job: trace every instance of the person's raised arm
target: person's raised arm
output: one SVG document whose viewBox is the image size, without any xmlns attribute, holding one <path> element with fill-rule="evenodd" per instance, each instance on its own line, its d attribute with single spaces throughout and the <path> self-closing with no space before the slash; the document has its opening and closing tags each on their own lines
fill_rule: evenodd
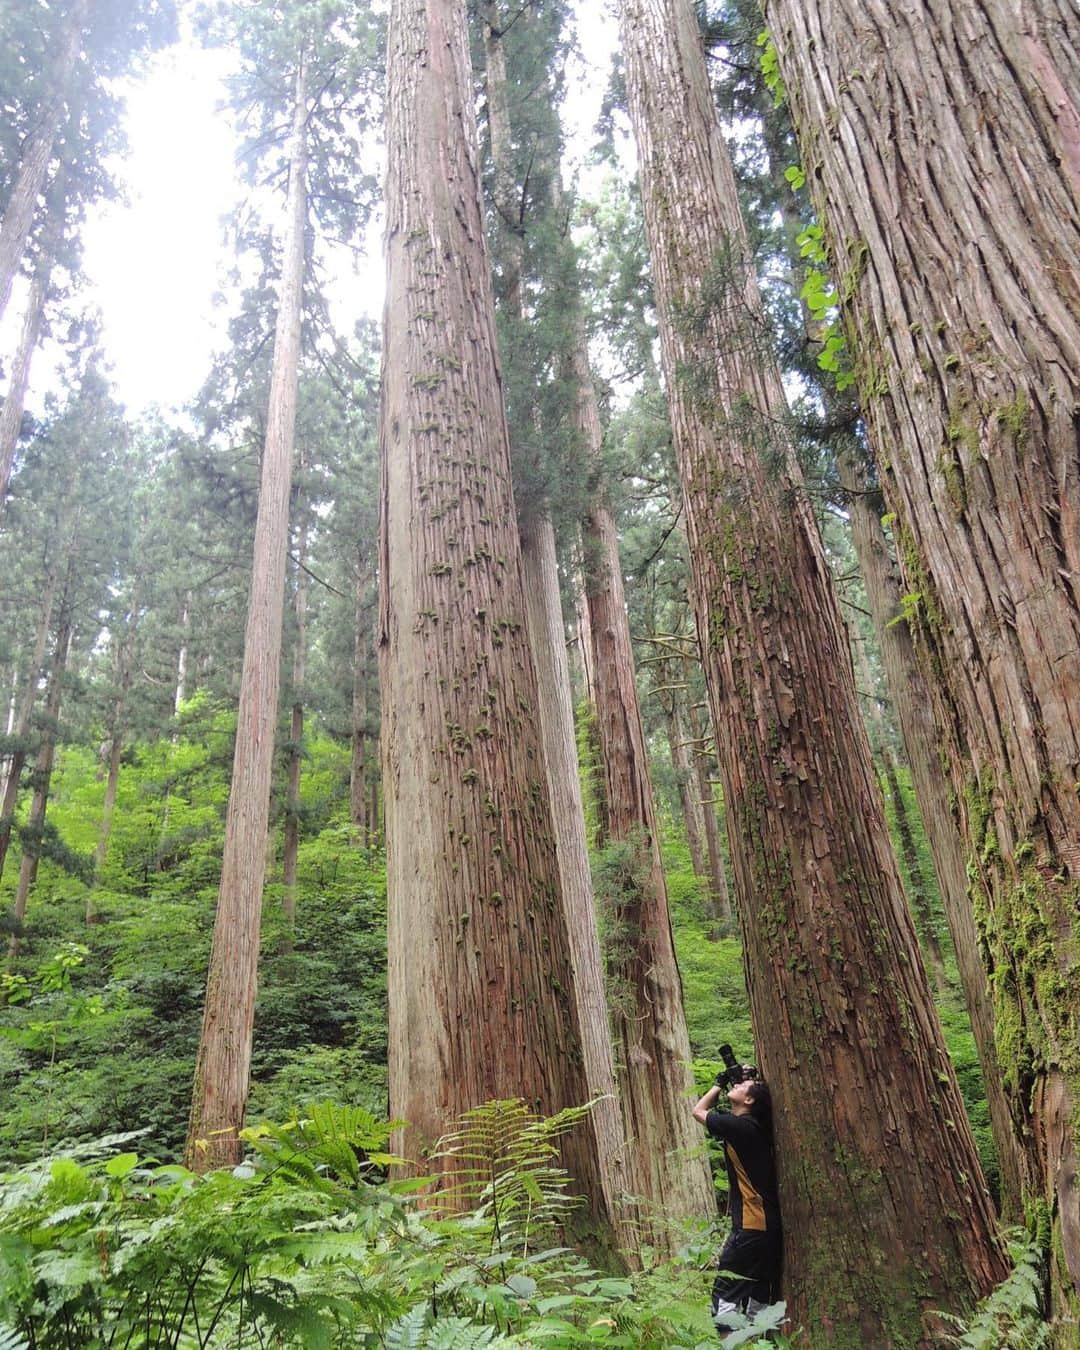
<svg viewBox="0 0 1080 1350">
<path fill-rule="evenodd" d="M 702 1096 L 693 1109 L 693 1116 L 701 1124 L 706 1125 L 708 1112 L 716 1107 L 722 1091 L 720 1085 L 714 1083 Z"/>
</svg>

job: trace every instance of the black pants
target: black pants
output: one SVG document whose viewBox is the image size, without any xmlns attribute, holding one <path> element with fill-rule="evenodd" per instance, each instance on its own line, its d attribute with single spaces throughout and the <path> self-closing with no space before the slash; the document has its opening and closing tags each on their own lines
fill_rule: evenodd
<svg viewBox="0 0 1080 1350">
<path fill-rule="evenodd" d="M 778 1300 L 781 1257 L 781 1244 L 778 1234 L 746 1230 L 731 1232 L 717 1260 L 720 1272 L 714 1284 L 712 1294 L 712 1310 L 718 1329 L 724 1330 L 724 1314 L 733 1310 L 745 1313 L 749 1302 L 765 1306 Z"/>
</svg>

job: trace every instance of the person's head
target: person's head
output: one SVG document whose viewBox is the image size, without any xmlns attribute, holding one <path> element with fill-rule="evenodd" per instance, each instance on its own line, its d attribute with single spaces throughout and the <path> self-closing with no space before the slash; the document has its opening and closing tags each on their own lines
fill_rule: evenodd
<svg viewBox="0 0 1080 1350">
<path fill-rule="evenodd" d="M 772 1126 L 772 1106 L 770 1089 L 764 1080 L 747 1078 L 731 1086 L 728 1096 L 733 1109 L 739 1113 L 750 1114 L 758 1123 L 771 1132 Z"/>
</svg>

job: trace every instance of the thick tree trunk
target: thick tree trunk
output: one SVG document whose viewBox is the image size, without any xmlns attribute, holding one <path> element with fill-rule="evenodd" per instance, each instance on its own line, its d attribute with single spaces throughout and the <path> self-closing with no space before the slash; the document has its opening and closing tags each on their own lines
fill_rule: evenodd
<svg viewBox="0 0 1080 1350">
<path fill-rule="evenodd" d="M 786 429 L 786 408 L 756 285 L 730 162 L 718 128 L 693 9 L 688 0 L 621 0 L 621 25 L 676 451 L 685 493 L 695 612 L 717 739 L 758 1057 L 775 1091 L 789 1314 L 820 1343 L 841 1337 L 853 1344 L 932 1343 L 936 1310 L 964 1310 L 1004 1274 L 992 1208 L 933 1006 L 885 827 L 883 805 L 855 695 L 850 653 L 816 526 Z"/>
<path fill-rule="evenodd" d="M 48 575 L 26 679 L 13 724 L 15 746 L 8 763 L 0 812 L 0 879 L 2 875 L 11 837 L 22 774 L 27 755 L 27 742 L 31 731 L 33 712 L 38 696 L 39 681 L 46 648 L 59 581 L 58 571 L 55 565 Z"/>
<path fill-rule="evenodd" d="M 351 719 L 350 798 L 350 819 L 359 832 L 360 843 L 366 847 L 371 842 L 372 830 L 369 824 L 367 793 L 367 692 L 369 636 L 365 602 L 368 581 L 361 567 L 357 574 L 355 604 L 355 625 Z"/>
<path fill-rule="evenodd" d="M 464 0 L 395 0 L 391 6 L 388 75 L 387 286 L 380 441 L 382 472 L 379 636 L 387 845 L 391 1112 L 409 1122 L 401 1147 L 415 1160 L 461 1112 L 492 1098 L 520 1097 L 545 1114 L 587 1099 L 588 1089 L 537 718 L 536 676 L 524 629 L 524 601 L 482 209 Z M 607 1225 L 592 1121 L 565 1136 L 563 1158 L 601 1227 Z"/>
<path fill-rule="evenodd" d="M 25 827 L 20 833 L 22 852 L 19 874 L 10 917 L 9 966 L 19 954 L 29 896 L 36 880 L 39 862 L 58 736 L 58 723 L 62 700 L 63 681 L 70 650 L 72 634 L 72 616 L 69 600 L 70 586 L 64 601 L 56 637 L 45 701 L 43 734 L 35 760 L 33 776 L 33 793 Z"/>
<path fill-rule="evenodd" d="M 1017 1222 L 1023 1214 L 1024 1177 L 1038 1175 L 1033 1137 L 1025 1141 L 1028 1157 L 1013 1127 L 995 1042 L 993 1009 L 969 895 L 965 852 L 950 799 L 949 785 L 942 773 L 931 695 L 917 661 L 909 625 L 903 617 L 902 591 L 881 523 L 881 499 L 858 451 L 851 449 L 838 454 L 839 479 L 848 496 L 852 537 L 881 651 L 886 678 L 934 862 L 940 892 L 979 1057 L 1001 1175 L 1001 1206 L 1003 1217 Z"/>
<path fill-rule="evenodd" d="M 45 184 L 49 164 L 57 134 L 65 116 L 82 38 L 82 33 L 90 8 L 90 0 L 72 0 L 69 12 L 62 26 L 55 63 L 49 74 L 47 95 L 21 147 L 19 162 L 3 217 L 0 221 L 0 317 L 6 309 L 14 279 L 25 251 L 36 211 L 39 196 Z"/>
<path fill-rule="evenodd" d="M 283 893 L 282 898 L 283 917 L 286 925 L 285 949 L 291 952 L 296 919 L 297 871 L 300 835 L 300 795 L 304 726 L 304 688 L 306 680 L 308 575 L 305 569 L 308 530 L 306 520 L 301 528 L 297 549 L 296 587 L 294 601 L 296 624 L 296 638 L 292 676 L 293 700 L 290 719 L 282 864 Z"/>
<path fill-rule="evenodd" d="M 965 845 L 1015 1130 L 1022 1142 L 1032 1139 L 1039 1163 L 1026 1194 L 1052 1206 L 1059 1279 L 1075 1307 L 1080 1269 L 1077 1133 L 1080 1128 L 1080 1001 L 1074 928 L 1080 888 L 1080 555 L 1080 468 L 1076 416 L 1080 358 L 1080 67 L 1074 6 L 1061 0 L 1026 6 L 995 0 L 961 6 L 937 0 L 906 4 L 844 0 L 827 10 L 795 0 L 768 0 L 771 20 L 810 182 L 823 212 L 865 415 L 892 511 L 920 655 L 945 738 L 943 750 Z"/>
<path fill-rule="evenodd" d="M 227 813 L 221 878 L 185 1156 L 188 1167 L 198 1171 L 238 1161 L 242 1151 L 240 1137 L 248 1094 L 275 726 L 277 717 L 291 474 L 297 395 L 307 203 L 306 90 L 302 63 L 296 74 L 289 176 L 287 220 L 247 618 L 232 779 Z"/>
<path fill-rule="evenodd" d="M 624 843 L 634 852 L 624 893 L 612 899 L 606 960 L 614 991 L 611 1008 L 621 1102 L 627 1135 L 637 1152 L 638 1184 L 648 1209 L 661 1206 L 668 1215 L 681 1219 L 709 1214 L 715 1198 L 706 1160 L 700 1151 L 701 1137 L 690 1111 L 693 1086 L 681 982 L 676 959 L 635 675 L 635 666 L 614 520 L 598 486 L 582 521 L 583 585 L 587 621 L 582 629 L 591 647 L 586 663 L 603 775 L 602 844 Z M 567 293 L 569 326 L 563 367 L 572 387 L 574 424 L 587 461 L 599 472 L 603 431 L 590 364 L 580 294 Z M 655 1227 L 650 1239 L 662 1248 L 674 1240 L 671 1228 Z"/>
<path fill-rule="evenodd" d="M 822 392 L 826 422 L 842 429 L 835 437 L 837 473 L 848 502 L 852 541 L 859 564 L 912 783 L 931 850 L 940 893 L 978 1053 L 1001 1177 L 1001 1217 L 1017 1222 L 1022 1216 L 1022 1178 L 1038 1171 L 1031 1137 L 1025 1143 L 1031 1156 L 1026 1159 L 1012 1123 L 994 1041 L 994 1018 L 968 891 L 965 852 L 949 800 L 950 790 L 942 772 L 931 696 L 918 665 L 908 624 L 903 617 L 902 589 L 881 522 L 885 507 L 864 449 L 854 436 L 861 415 L 854 395 L 825 387 Z M 780 184 L 785 240 L 797 291 L 801 291 L 807 265 L 801 261 L 798 240 L 802 224 L 796 199 L 781 176 L 790 154 L 781 131 L 780 117 L 770 100 L 763 112 L 772 175 Z"/>
</svg>

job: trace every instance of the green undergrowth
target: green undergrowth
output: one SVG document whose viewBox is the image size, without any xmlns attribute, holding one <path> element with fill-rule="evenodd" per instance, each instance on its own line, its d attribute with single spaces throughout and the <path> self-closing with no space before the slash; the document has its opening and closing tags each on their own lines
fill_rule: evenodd
<svg viewBox="0 0 1080 1350">
<path fill-rule="evenodd" d="M 438 1350 L 507 1346 L 711 1347 L 718 1343 L 707 1316 L 708 1255 L 690 1247 L 678 1259 L 629 1276 L 596 1270 L 562 1241 L 570 1195 L 554 1161 L 556 1135 L 575 1123 L 570 1112 L 548 1120 L 531 1117 L 521 1102 L 496 1102 L 462 1119 L 446 1150 L 472 1167 L 469 1207 L 454 1215 L 415 1199 L 424 1179 L 388 1180 L 390 1126 L 360 1109 L 321 1104 L 303 1119 L 247 1132 L 249 1157 L 241 1166 L 202 1177 L 140 1155 L 140 1137 L 118 1136 L 33 1163 L 5 1176 L 0 1191 L 0 1344 L 7 1350 L 94 1346 L 186 1346 L 417 1347 Z M 762 1344 L 763 1328 L 783 1317 L 778 1308 L 729 1343 Z"/>
</svg>

